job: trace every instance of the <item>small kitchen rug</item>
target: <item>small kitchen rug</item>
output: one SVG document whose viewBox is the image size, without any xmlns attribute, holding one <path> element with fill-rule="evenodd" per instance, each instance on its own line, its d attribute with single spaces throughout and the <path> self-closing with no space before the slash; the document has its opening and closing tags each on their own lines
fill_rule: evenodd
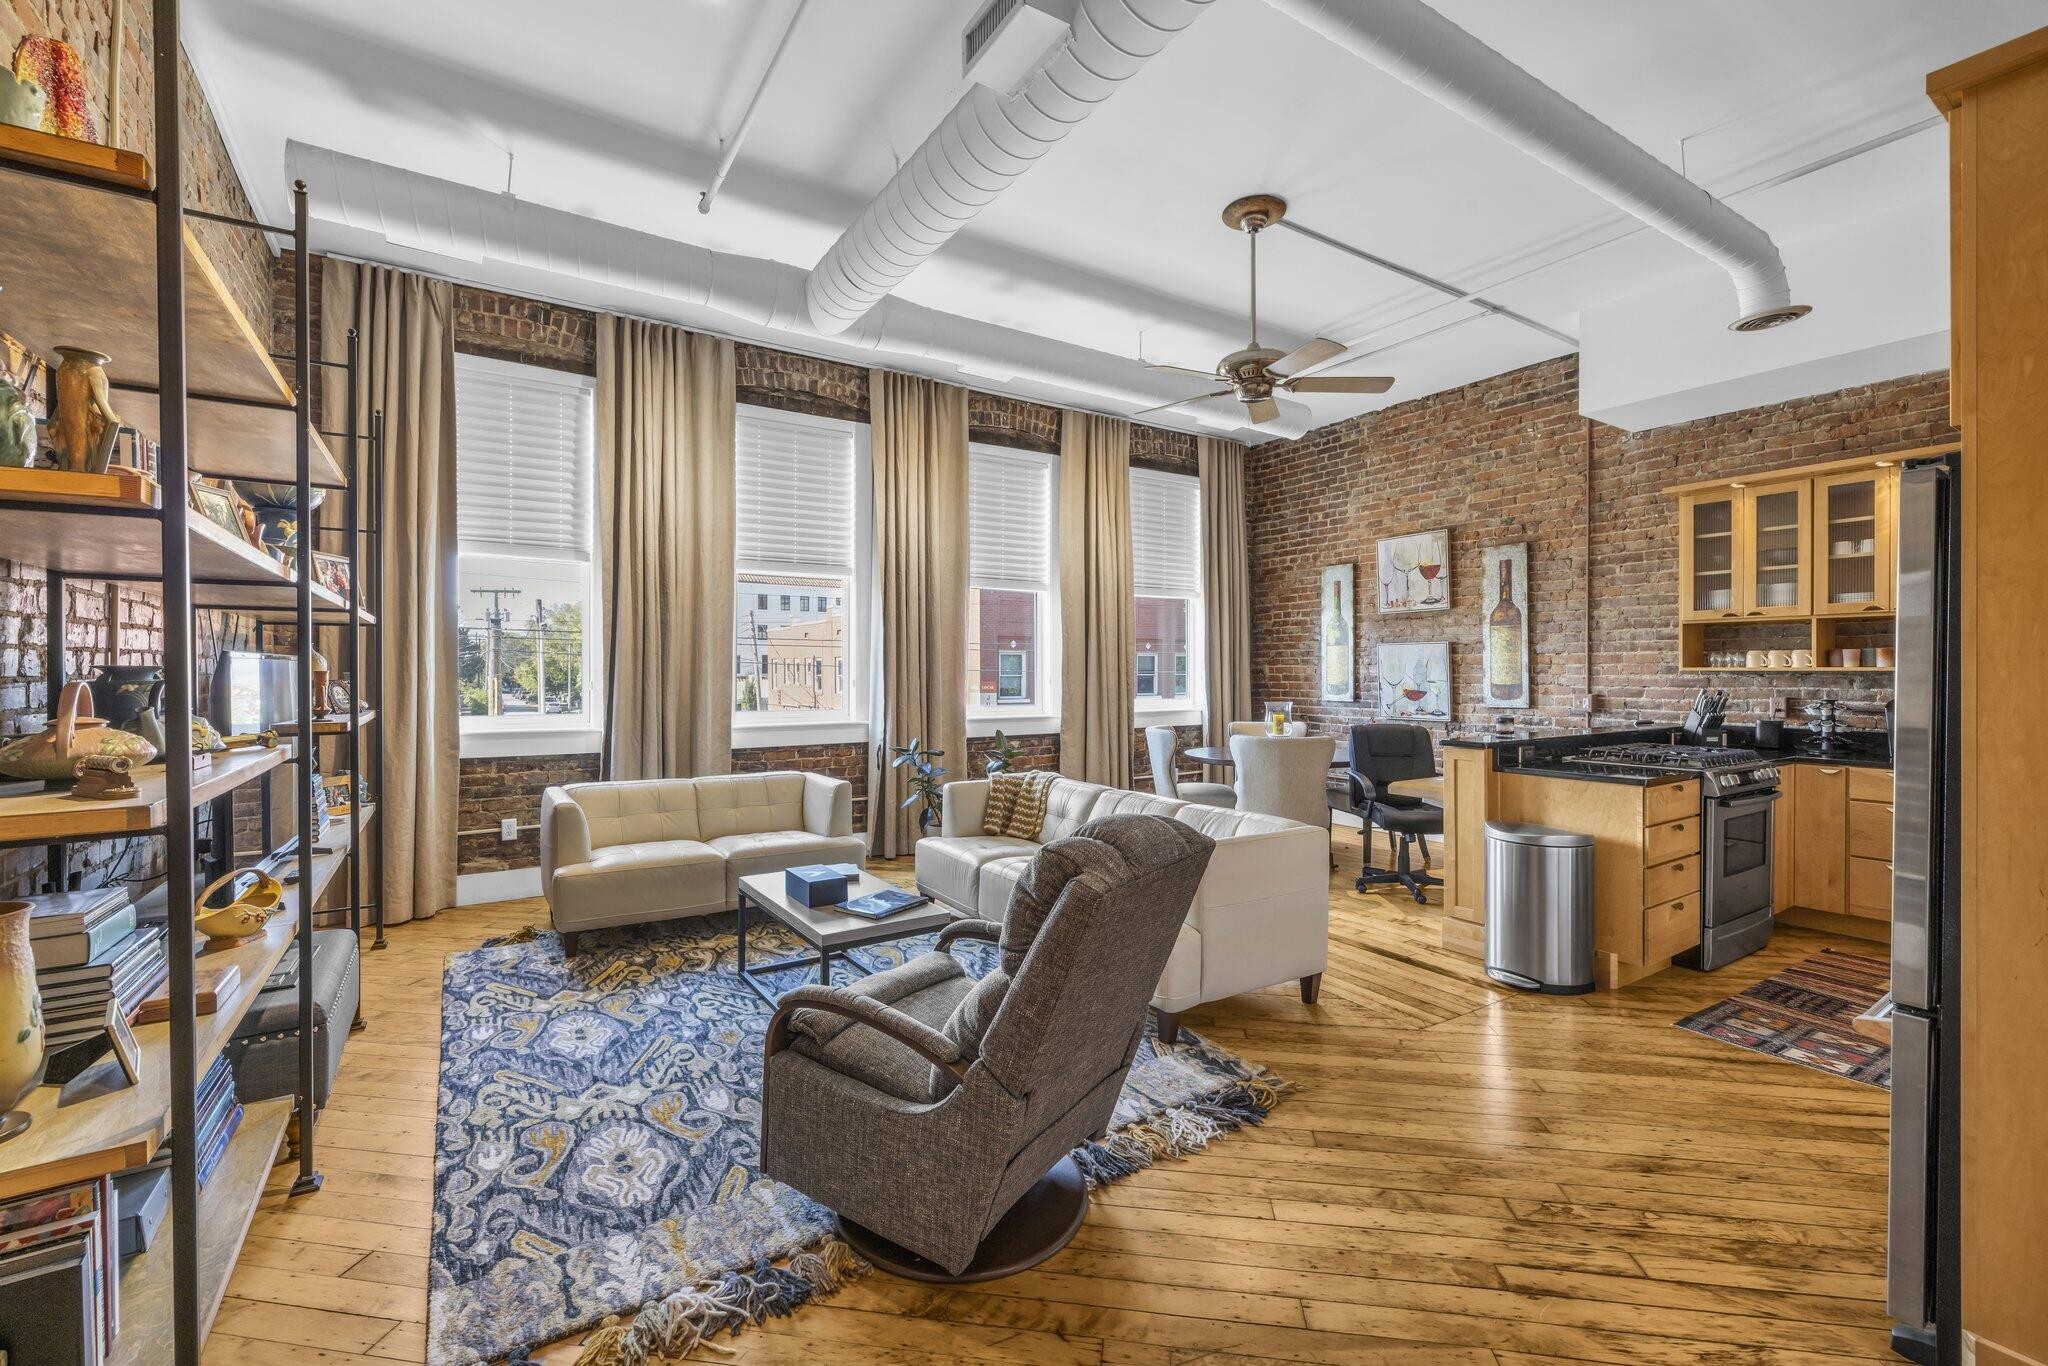
<svg viewBox="0 0 2048 1366">
<path fill-rule="evenodd" d="M 1854 1081 L 1889 1089 L 1891 1060 L 1889 1045 L 1856 1032 L 1850 1023 L 1879 1000 L 1889 988 L 1889 963 L 1882 959 L 1825 948 L 1800 963 L 1763 980 L 1734 996 L 1675 1023 L 1678 1028 Z"/>
<path fill-rule="evenodd" d="M 796 1310 L 868 1268 L 840 1238 L 831 1211 L 759 1172 L 763 1037 L 771 1011 L 736 975 L 735 916 L 728 914 L 583 935 L 584 952 L 565 962 L 556 933 L 528 931 L 448 958 L 444 976 L 427 1353 L 431 1366 L 498 1361 L 586 1329 L 578 1366 L 626 1366 L 683 1355 L 700 1342 Z M 1175 1047 L 1156 1047 L 1148 1028 L 1105 1137 L 1074 1152 L 1090 1184 L 1101 1185 L 1260 1121 L 1288 1088 L 1265 1069 L 1186 1033 Z M 856 951 L 869 970 L 892 966 L 932 945 L 931 936 Z M 801 949 L 779 926 L 750 927 L 750 950 L 778 956 Z M 978 944 L 955 948 L 974 972 L 993 960 Z"/>
</svg>

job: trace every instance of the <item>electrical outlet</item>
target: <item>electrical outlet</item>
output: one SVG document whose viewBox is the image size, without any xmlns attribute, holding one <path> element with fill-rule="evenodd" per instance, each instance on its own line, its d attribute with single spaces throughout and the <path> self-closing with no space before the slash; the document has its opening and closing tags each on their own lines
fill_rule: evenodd
<svg viewBox="0 0 2048 1366">
<path fill-rule="evenodd" d="M 506 818 L 501 821 L 500 830 L 500 838 L 502 842 L 512 842 L 518 839 L 518 826 L 516 818 Z"/>
</svg>

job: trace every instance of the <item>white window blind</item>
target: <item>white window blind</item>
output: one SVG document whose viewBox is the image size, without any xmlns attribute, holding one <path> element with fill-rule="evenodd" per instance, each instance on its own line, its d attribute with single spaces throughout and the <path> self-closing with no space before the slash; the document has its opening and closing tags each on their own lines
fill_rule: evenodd
<svg viewBox="0 0 2048 1366">
<path fill-rule="evenodd" d="M 1135 595 L 1143 597 L 1200 597 L 1202 589 L 1200 550 L 1199 485 L 1194 478 L 1133 469 L 1130 475 L 1131 514 Z"/>
<path fill-rule="evenodd" d="M 589 559 L 593 477 L 594 383 L 586 377 L 458 353 L 456 358 L 457 502 L 459 547 L 466 552 L 580 560 Z"/>
<path fill-rule="evenodd" d="M 736 500 L 735 559 L 746 570 L 852 574 L 855 560 L 855 447 L 852 426 L 763 411 L 743 411 L 736 420 Z"/>
<path fill-rule="evenodd" d="M 1050 587 L 1052 508 L 1052 467 L 1047 460 L 1030 456 L 974 448 L 970 454 L 970 575 L 976 587 L 1019 591 L 1047 591 Z"/>
</svg>

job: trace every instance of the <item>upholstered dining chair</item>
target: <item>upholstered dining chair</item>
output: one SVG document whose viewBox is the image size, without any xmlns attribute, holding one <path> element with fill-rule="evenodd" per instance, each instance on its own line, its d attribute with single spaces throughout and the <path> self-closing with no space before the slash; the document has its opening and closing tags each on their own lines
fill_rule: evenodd
<svg viewBox="0 0 2048 1366">
<path fill-rule="evenodd" d="M 1145 731 L 1155 793 L 1160 796 L 1199 804 L 1229 808 L 1236 804 L 1236 790 L 1228 784 L 1202 782 L 1180 783 L 1173 774 L 1178 739 L 1173 728 L 1165 726 L 1150 726 Z"/>
<path fill-rule="evenodd" d="M 1443 811 L 1416 798 L 1389 793 L 1386 786 L 1402 780 L 1433 776 L 1436 771 L 1433 745 L 1428 731 L 1419 725 L 1395 723 L 1357 723 L 1350 727 L 1351 758 L 1349 772 L 1353 808 L 1365 822 L 1365 850 L 1357 890 L 1394 881 L 1406 887 L 1418 904 L 1426 903 L 1424 888 L 1441 884 L 1441 879 L 1431 875 L 1427 835 L 1443 835 Z M 1380 871 L 1372 866 L 1372 832 L 1375 827 L 1387 831 L 1393 851 L 1392 868 Z M 1423 870 L 1415 871 L 1410 860 L 1410 847 L 1419 843 Z"/>
<path fill-rule="evenodd" d="M 1186 823 L 1154 815 L 1120 815 L 1092 821 L 1040 850 L 1020 879 L 1001 926 L 985 920 L 961 920 L 941 931 L 936 949 L 847 987 L 803 986 L 785 994 L 770 1021 L 765 1043 L 761 1170 L 837 1211 L 844 1236 L 869 1261 L 911 1279 L 962 1283 L 1013 1274 L 1049 1257 L 1070 1239 L 1086 1214 L 1086 1187 L 1071 1150 L 1104 1135 L 1145 1030 L 1148 1008 L 1216 844 Z M 977 980 L 947 951 L 962 938 L 994 941 L 999 962 Z"/>
<path fill-rule="evenodd" d="M 1241 735 L 1256 736 L 1267 736 L 1272 734 L 1264 721 L 1233 721 L 1227 723 L 1227 737 L 1233 737 Z M 1288 722 L 1286 734 L 1290 736 L 1305 736 L 1308 732 L 1307 722 L 1303 721 Z"/>
<path fill-rule="evenodd" d="M 1231 735 L 1229 743 L 1237 775 L 1237 808 L 1277 816 L 1307 824 L 1328 827 L 1327 774 L 1335 753 L 1335 740 L 1326 736 Z"/>
</svg>

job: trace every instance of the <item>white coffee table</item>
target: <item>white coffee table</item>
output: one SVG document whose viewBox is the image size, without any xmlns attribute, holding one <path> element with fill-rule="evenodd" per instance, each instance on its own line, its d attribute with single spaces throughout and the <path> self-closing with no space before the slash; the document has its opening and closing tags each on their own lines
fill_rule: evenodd
<svg viewBox="0 0 2048 1366">
<path fill-rule="evenodd" d="M 880 920 L 849 914 L 830 906 L 809 907 L 788 897 L 784 870 L 741 877 L 739 882 L 737 924 L 739 977 L 770 1005 L 776 1004 L 780 994 L 759 976 L 799 968 L 817 967 L 817 984 L 830 985 L 833 962 L 841 958 L 860 976 L 867 972 L 844 954 L 858 947 L 901 940 L 940 929 L 957 918 L 936 901 L 907 909 Z M 810 954 L 748 965 L 749 916 L 763 913 L 784 926 L 815 951 Z M 857 879 L 849 879 L 847 895 L 851 899 L 891 889 L 895 886 L 864 870 Z"/>
</svg>

